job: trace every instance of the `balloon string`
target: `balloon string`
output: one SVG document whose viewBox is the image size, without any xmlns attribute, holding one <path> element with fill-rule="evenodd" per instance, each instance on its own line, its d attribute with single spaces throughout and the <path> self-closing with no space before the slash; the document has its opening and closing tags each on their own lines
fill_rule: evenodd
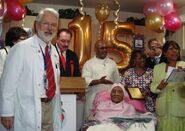
<svg viewBox="0 0 185 131">
<path fill-rule="evenodd" d="M 81 15 L 85 15 L 84 8 L 83 0 L 80 0 L 80 7 L 81 5 L 80 9 L 80 13 Z"/>
<path fill-rule="evenodd" d="M 114 13 L 115 18 L 116 17 L 114 21 L 115 25 L 116 23 L 116 27 L 117 29 L 119 16 L 118 14 L 120 10 L 120 5 L 118 1 L 119 0 L 114 0 L 115 4 L 117 5 L 117 9 Z"/>
<path fill-rule="evenodd" d="M 99 41 L 101 39 L 101 35 L 102 31 L 101 32 L 102 28 L 102 23 L 100 21 L 99 31 L 98 36 L 99 34 L 98 39 Z"/>
<path fill-rule="evenodd" d="M 22 21 L 22 26 L 21 24 L 22 28 L 25 26 L 25 18 L 23 18 Z"/>
</svg>

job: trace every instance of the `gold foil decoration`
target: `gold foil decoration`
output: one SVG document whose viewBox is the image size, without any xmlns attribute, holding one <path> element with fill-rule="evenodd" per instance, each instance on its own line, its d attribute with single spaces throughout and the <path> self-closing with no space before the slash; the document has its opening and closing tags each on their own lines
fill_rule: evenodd
<svg viewBox="0 0 185 131">
<path fill-rule="evenodd" d="M 96 17 L 100 24 L 99 28 L 98 37 L 99 41 L 101 39 L 102 25 L 102 24 L 108 17 L 110 13 L 110 9 L 108 5 L 109 4 L 103 4 L 105 3 L 100 4 L 100 3 L 96 5 L 95 12 Z"/>
<path fill-rule="evenodd" d="M 80 15 L 76 17 L 68 24 L 69 29 L 71 29 L 73 31 L 74 35 L 74 50 L 76 53 L 79 59 L 80 67 L 82 67 L 85 62 L 89 59 L 91 58 L 91 40 L 92 36 L 91 21 L 91 17 L 88 15 Z"/>
<path fill-rule="evenodd" d="M 147 28 L 153 31 L 157 31 L 156 32 L 161 30 L 161 26 L 162 27 L 164 22 L 164 18 L 158 14 L 153 13 L 148 15 L 147 16 L 145 20 L 145 24 L 146 28 Z"/>
<path fill-rule="evenodd" d="M 121 56 L 119 60 L 119 63 L 117 63 L 117 66 L 119 70 L 125 69 L 128 65 L 130 60 L 130 57 L 132 50 L 131 44 L 123 40 L 120 40 L 118 36 L 120 35 L 118 34 L 123 34 L 125 33 L 130 36 L 132 36 L 134 32 L 135 28 L 135 25 L 131 23 L 125 22 L 118 22 L 118 25 L 116 25 L 113 21 L 107 21 L 103 23 L 101 39 L 105 41 L 107 41 L 106 42 L 110 48 L 114 49 L 115 54 L 120 54 Z M 114 50 L 109 50 L 112 51 Z M 116 27 L 117 26 L 117 29 Z"/>
<path fill-rule="evenodd" d="M 98 36 L 98 40 L 102 39 L 101 38 L 102 30 L 102 23 L 100 23 L 99 28 Z"/>
<path fill-rule="evenodd" d="M 80 7 L 81 5 L 80 9 L 80 13 L 81 15 L 85 15 L 84 8 L 83 0 L 80 0 Z"/>
<path fill-rule="evenodd" d="M 95 10 L 95 14 L 97 19 L 100 23 L 106 20 L 108 17 L 110 13 L 110 9 L 108 5 L 109 4 L 103 4 L 105 3 L 99 4 L 101 3 L 97 4 Z"/>
<path fill-rule="evenodd" d="M 118 1 L 119 0 L 114 0 L 115 4 L 117 5 L 117 9 L 114 13 L 115 18 L 116 17 L 114 21 L 114 22 L 117 26 L 118 24 L 119 15 L 118 14 L 120 10 L 120 5 Z"/>
</svg>

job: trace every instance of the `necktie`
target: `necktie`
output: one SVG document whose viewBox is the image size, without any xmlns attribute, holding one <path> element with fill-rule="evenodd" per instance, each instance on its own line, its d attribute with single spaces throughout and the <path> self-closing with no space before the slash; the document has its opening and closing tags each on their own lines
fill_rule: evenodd
<svg viewBox="0 0 185 131">
<path fill-rule="evenodd" d="M 50 100 L 54 97 L 56 88 L 55 80 L 54 76 L 54 72 L 51 59 L 49 51 L 49 47 L 48 44 L 45 48 L 45 53 L 46 67 L 46 75 L 48 82 L 48 87 L 46 91 L 46 94 L 49 100 Z"/>
<path fill-rule="evenodd" d="M 62 53 L 61 56 L 62 65 L 64 69 L 65 71 L 66 69 L 66 61 Z"/>
</svg>

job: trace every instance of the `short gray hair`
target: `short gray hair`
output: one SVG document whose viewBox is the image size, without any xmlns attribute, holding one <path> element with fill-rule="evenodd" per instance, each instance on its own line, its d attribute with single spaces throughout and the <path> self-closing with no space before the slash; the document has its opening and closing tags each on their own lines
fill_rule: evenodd
<svg viewBox="0 0 185 131">
<path fill-rule="evenodd" d="M 59 14 L 55 9 L 51 8 L 46 8 L 42 10 L 41 10 L 37 16 L 35 21 L 37 22 L 41 22 L 42 20 L 43 15 L 46 13 L 50 13 L 56 16 L 57 19 L 59 19 Z"/>
</svg>

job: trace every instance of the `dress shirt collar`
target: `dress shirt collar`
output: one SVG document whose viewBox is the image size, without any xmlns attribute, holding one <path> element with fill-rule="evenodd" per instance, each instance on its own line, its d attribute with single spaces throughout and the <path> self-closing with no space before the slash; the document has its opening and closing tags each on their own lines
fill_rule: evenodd
<svg viewBox="0 0 185 131">
<path fill-rule="evenodd" d="M 155 60 L 157 58 L 160 58 L 162 54 L 162 52 L 159 56 L 155 56 Z"/>
<path fill-rule="evenodd" d="M 103 59 L 97 58 L 95 55 L 94 58 L 95 58 L 97 62 L 104 64 L 107 62 L 108 57 L 106 57 Z"/>
<path fill-rule="evenodd" d="M 46 44 L 47 46 L 46 42 L 44 42 L 41 38 L 37 36 L 38 38 L 38 42 L 40 45 L 40 46 L 45 48 Z M 48 46 L 51 46 L 51 42 L 49 42 Z"/>
<path fill-rule="evenodd" d="M 57 42 L 56 44 L 57 48 L 61 56 L 61 54 L 60 47 L 59 49 Z M 66 59 L 66 51 L 65 51 L 62 53 L 65 59 Z"/>
<path fill-rule="evenodd" d="M 39 45 L 42 49 L 44 53 L 45 52 L 45 48 L 47 44 L 41 39 L 37 36 Z M 50 47 L 51 46 L 51 42 L 49 42 L 48 46 Z"/>
</svg>

